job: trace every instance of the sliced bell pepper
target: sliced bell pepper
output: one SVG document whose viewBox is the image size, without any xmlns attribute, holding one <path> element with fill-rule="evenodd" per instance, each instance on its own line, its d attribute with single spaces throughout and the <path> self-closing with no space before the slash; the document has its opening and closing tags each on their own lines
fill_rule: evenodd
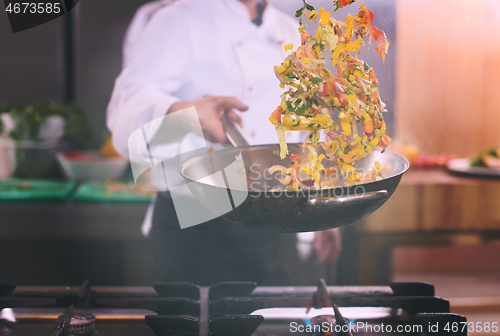
<svg viewBox="0 0 500 336">
<path fill-rule="evenodd" d="M 345 35 L 344 35 L 346 39 L 351 39 L 353 35 L 354 21 L 354 19 L 352 15 L 347 15 L 346 20 L 346 31 Z"/>
<path fill-rule="evenodd" d="M 357 0 L 338 0 L 338 7 L 341 8 L 342 8 L 351 4 Z"/>
<path fill-rule="evenodd" d="M 282 121 L 282 116 L 283 110 L 281 106 L 279 106 L 273 111 L 271 116 L 279 123 L 283 122 Z"/>
<path fill-rule="evenodd" d="M 323 8 L 320 8 L 319 14 L 320 16 L 319 25 L 325 25 L 329 23 L 330 15 L 331 15 L 330 12 L 325 11 Z"/>
<path fill-rule="evenodd" d="M 290 156 L 291 161 L 295 163 L 299 163 L 301 159 L 301 156 L 297 154 L 294 154 Z"/>
</svg>

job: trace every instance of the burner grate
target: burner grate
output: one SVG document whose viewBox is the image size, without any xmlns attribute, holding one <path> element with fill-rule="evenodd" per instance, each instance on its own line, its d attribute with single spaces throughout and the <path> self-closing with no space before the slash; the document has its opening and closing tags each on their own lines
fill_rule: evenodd
<svg viewBox="0 0 500 336">
<path fill-rule="evenodd" d="M 202 288 L 192 283 L 156 283 L 151 287 L 92 287 L 87 279 L 80 287 L 17 287 L 13 284 L 0 284 L 0 308 L 35 307 L 49 306 L 58 309 L 74 305 L 78 309 L 74 315 L 72 310 L 59 319 L 58 336 L 89 333 L 92 328 L 91 323 L 83 322 L 80 329 L 70 329 L 71 321 L 76 322 L 89 310 L 99 311 L 99 309 L 140 311 L 136 318 L 140 319 L 145 328 L 151 328 L 147 332 L 162 336 L 233 336 L 290 335 L 288 327 L 292 320 L 302 324 L 318 321 L 330 321 L 339 325 L 346 325 L 360 319 L 357 311 L 378 307 L 385 312 L 382 316 L 362 317 L 372 323 L 401 323 L 407 325 L 423 326 L 423 336 L 447 335 L 462 336 L 468 332 L 445 333 L 446 324 L 466 322 L 466 317 L 450 313 L 449 301 L 434 296 L 434 286 L 427 283 L 394 283 L 389 286 L 359 286 L 349 287 L 327 286 L 321 279 L 316 287 L 260 287 L 254 282 L 225 282 Z M 270 317 L 269 312 L 282 307 L 277 317 Z M 428 325 L 439 325 L 440 330 L 428 330 Z M 145 310 L 154 312 L 159 315 L 147 315 L 142 319 Z M 315 336 L 333 335 L 326 333 L 314 333 Z M 321 317 L 314 320 L 310 317 L 321 313 Z M 308 310 L 314 308 L 311 315 L 306 314 Z M 340 314 L 347 313 L 345 320 Z M 87 320 L 93 319 L 87 315 Z"/>
</svg>

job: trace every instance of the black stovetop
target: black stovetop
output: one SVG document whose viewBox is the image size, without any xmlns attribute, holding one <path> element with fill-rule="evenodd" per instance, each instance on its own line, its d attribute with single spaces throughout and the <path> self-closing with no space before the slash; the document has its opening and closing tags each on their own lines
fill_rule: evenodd
<svg viewBox="0 0 500 336">
<path fill-rule="evenodd" d="M 328 321 L 331 330 L 338 332 L 329 335 L 385 335 L 442 335 L 428 328 L 437 324 L 442 333 L 446 324 L 466 322 L 466 317 L 450 313 L 449 301 L 434 296 L 434 286 L 426 283 L 394 283 L 389 286 L 357 286 L 347 287 L 327 286 L 320 280 L 317 287 L 260 287 L 251 282 L 238 282 L 217 284 L 210 287 L 201 287 L 188 283 L 158 283 L 150 287 L 91 287 L 87 280 L 79 287 L 66 287 L 62 286 L 42 287 L 16 286 L 12 284 L 0 284 L 0 308 L 9 307 L 0 314 L 0 336 L 7 335 L 56 335 L 67 336 L 67 330 L 58 330 L 57 317 L 66 314 L 70 306 L 75 307 L 71 314 L 93 314 L 96 318 L 96 328 L 100 336 L 128 335 L 231 336 L 328 335 L 326 328 L 319 329 L 322 322 Z M 334 304 L 339 307 L 337 320 L 333 308 Z M 466 335 L 466 333 L 451 333 L 448 335 Z M 396 328 L 403 328 L 399 334 Z M 11 316 L 17 317 L 15 323 Z M 319 318 L 313 315 L 324 315 Z"/>
</svg>

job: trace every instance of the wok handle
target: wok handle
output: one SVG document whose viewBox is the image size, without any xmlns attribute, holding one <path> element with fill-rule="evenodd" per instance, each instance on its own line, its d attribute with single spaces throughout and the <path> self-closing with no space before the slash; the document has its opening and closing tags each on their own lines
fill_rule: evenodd
<svg viewBox="0 0 500 336">
<path fill-rule="evenodd" d="M 236 147 L 242 147 L 251 145 L 243 130 L 238 123 L 237 123 L 225 113 L 224 113 L 221 118 L 222 123 L 225 131 L 226 136 L 232 145 Z"/>
<path fill-rule="evenodd" d="M 338 197 L 332 196 L 324 197 L 320 195 L 300 199 L 296 204 L 294 211 L 294 216 L 303 216 L 308 213 L 323 208 L 351 206 L 366 203 L 381 201 L 385 201 L 389 196 L 389 192 L 386 190 L 380 190 L 378 191 L 366 192 L 359 194 Z"/>
</svg>

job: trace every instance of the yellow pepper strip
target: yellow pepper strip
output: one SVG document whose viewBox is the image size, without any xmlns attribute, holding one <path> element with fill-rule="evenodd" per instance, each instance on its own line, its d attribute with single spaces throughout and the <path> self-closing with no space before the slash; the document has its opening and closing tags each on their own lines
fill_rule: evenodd
<svg viewBox="0 0 500 336">
<path fill-rule="evenodd" d="M 367 153 L 371 153 L 373 149 L 372 146 L 368 145 L 366 147 L 366 151 Z"/>
<path fill-rule="evenodd" d="M 322 8 L 320 8 L 319 14 L 320 16 L 319 25 L 325 25 L 329 23 L 331 13 L 326 11 Z"/>
<path fill-rule="evenodd" d="M 354 75 L 366 80 L 369 80 L 369 78 L 361 71 L 357 69 L 355 69 L 353 73 L 354 73 Z"/>
<path fill-rule="evenodd" d="M 302 33 L 306 27 L 305 25 L 301 25 L 299 28 L 299 32 Z"/>
<path fill-rule="evenodd" d="M 307 165 L 305 166 L 304 166 L 301 168 L 304 172 L 310 176 L 312 176 L 312 169 Z"/>
<path fill-rule="evenodd" d="M 336 65 L 337 64 L 339 60 L 338 59 L 340 55 L 340 53 L 344 52 L 346 48 L 347 43 L 342 43 L 344 44 L 339 44 L 339 45 L 335 50 L 332 55 L 332 65 Z"/>
<path fill-rule="evenodd" d="M 279 123 L 277 123 L 275 127 L 278 135 L 280 147 L 280 158 L 283 159 L 286 157 L 289 152 L 288 149 L 285 137 L 284 129 L 283 128 L 283 124 Z"/>
<path fill-rule="evenodd" d="M 320 162 L 321 163 L 325 157 L 325 155 L 324 154 L 320 154 L 318 157 L 318 162 Z"/>
<path fill-rule="evenodd" d="M 311 60 L 309 58 L 305 57 L 302 59 L 303 63 L 307 64 L 311 64 Z"/>
<path fill-rule="evenodd" d="M 358 156 L 364 157 L 363 156 L 365 155 L 365 151 L 363 146 L 359 145 L 358 146 L 355 150 Z"/>
<path fill-rule="evenodd" d="M 352 174 L 348 176 L 346 180 L 348 182 L 346 183 L 353 184 L 354 182 L 354 174 Z"/>
<path fill-rule="evenodd" d="M 322 39 L 322 28 L 323 27 L 319 26 L 316 32 L 315 36 L 316 40 L 321 41 Z"/>
<path fill-rule="evenodd" d="M 289 43 L 291 44 L 288 44 L 284 46 L 284 50 L 287 51 L 293 49 L 293 43 Z"/>
<path fill-rule="evenodd" d="M 350 117 L 347 113 L 343 112 L 341 112 L 340 111 L 339 116 L 341 122 L 341 126 L 346 136 L 350 136 L 351 134 L 351 130 Z"/>
<path fill-rule="evenodd" d="M 380 131 L 381 136 L 383 136 L 385 134 L 386 130 L 386 125 L 385 121 L 383 121 L 381 126 Z"/>
<path fill-rule="evenodd" d="M 354 23 L 354 19 L 352 15 L 348 15 L 346 18 L 346 31 L 345 38 L 350 39 L 352 38 L 353 32 Z"/>
<path fill-rule="evenodd" d="M 324 73 L 323 76 L 326 78 L 332 78 L 334 77 L 331 71 L 325 68 L 323 69 L 322 69 Z"/>
<path fill-rule="evenodd" d="M 375 146 L 380 142 L 380 138 L 377 137 L 375 138 L 370 142 L 370 146 L 374 147 Z"/>
<path fill-rule="evenodd" d="M 370 105 L 369 109 L 368 111 L 369 115 L 373 116 L 375 107 L 374 105 Z"/>
<path fill-rule="evenodd" d="M 273 116 L 270 116 L 268 119 L 270 120 L 272 124 L 276 126 L 278 122 L 277 121 Z"/>
<path fill-rule="evenodd" d="M 314 180 L 319 183 L 321 178 L 321 176 L 319 172 L 319 171 L 316 170 L 314 173 Z"/>
<path fill-rule="evenodd" d="M 365 176 L 365 174 L 361 173 L 351 173 L 347 178 L 347 182 L 351 184 L 357 182 Z"/>
<path fill-rule="evenodd" d="M 346 44 L 344 49 L 348 52 L 354 52 L 358 51 L 362 44 L 363 46 L 365 45 L 363 40 L 361 39 L 359 39 L 357 40 Z"/>
<path fill-rule="evenodd" d="M 343 130 L 346 135 L 346 136 L 350 136 L 352 134 L 352 130 L 351 127 L 350 122 L 341 122 L 341 126 Z"/>
<path fill-rule="evenodd" d="M 295 119 L 288 117 L 283 116 L 282 118 L 283 122 L 283 126 L 288 129 L 293 130 L 299 131 L 302 130 L 309 130 L 312 128 L 307 126 L 311 123 L 307 121 L 300 120 L 300 124 Z"/>
<path fill-rule="evenodd" d="M 341 167 L 344 172 L 347 173 L 352 173 L 356 171 L 356 168 L 347 164 L 343 164 Z"/>
<path fill-rule="evenodd" d="M 330 119 L 329 115 L 317 115 L 312 118 L 305 118 L 301 119 L 299 124 L 296 119 L 284 116 L 282 117 L 283 123 L 283 127 L 287 128 L 287 129 L 296 131 L 307 130 L 323 129 L 328 128 Z M 315 126 L 308 126 L 312 124 Z"/>
<path fill-rule="evenodd" d="M 310 12 L 308 16 L 309 21 L 313 21 L 317 16 L 318 14 L 316 10 L 314 10 Z"/>
<path fill-rule="evenodd" d="M 324 128 L 328 127 L 331 120 L 331 118 L 329 115 L 319 114 L 320 115 L 316 115 L 314 119 L 314 123 L 320 124 L 322 128 Z"/>
</svg>

